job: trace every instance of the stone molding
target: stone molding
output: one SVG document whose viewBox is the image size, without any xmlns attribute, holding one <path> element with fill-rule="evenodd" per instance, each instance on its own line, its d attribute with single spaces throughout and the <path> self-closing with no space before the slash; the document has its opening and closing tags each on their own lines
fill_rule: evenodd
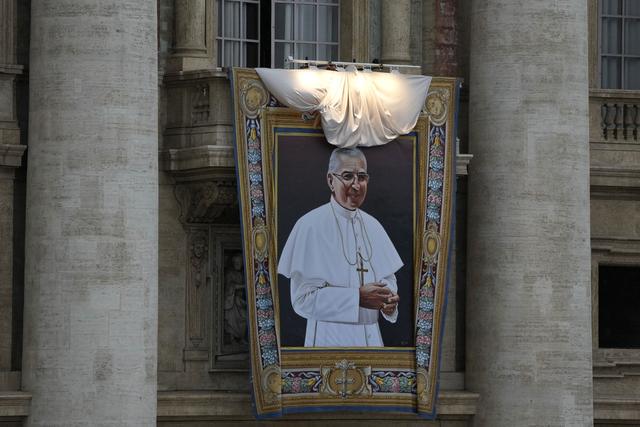
<svg viewBox="0 0 640 427">
<path fill-rule="evenodd" d="M 32 395 L 30 393 L 17 391 L 13 392 L 0 392 L 0 424 L 4 421 L 10 421 L 15 418 L 28 416 L 29 412 Z"/>
<path fill-rule="evenodd" d="M 595 236 L 591 236 L 591 247 L 593 252 L 601 252 L 620 255 L 640 255 L 640 239 L 624 238 L 601 237 Z"/>
<path fill-rule="evenodd" d="M 594 360 L 594 378 L 623 378 L 629 376 L 640 377 L 640 350 L 634 349 L 636 350 L 627 349 L 628 352 L 635 352 L 627 357 L 619 356 L 620 358 L 624 357 L 625 360 L 610 361 Z M 607 350 L 601 350 L 601 353 L 606 353 Z"/>
<path fill-rule="evenodd" d="M 590 177 L 592 192 L 601 187 L 606 188 L 605 193 L 615 191 L 612 189 L 616 187 L 622 190 L 628 190 L 634 188 L 640 188 L 640 169 L 630 169 L 612 166 L 613 167 L 594 166 L 592 165 L 590 169 Z"/>
<path fill-rule="evenodd" d="M 160 160 L 161 168 L 168 172 L 180 172 L 197 169 L 208 168 L 234 168 L 235 164 L 233 147 L 229 146 L 222 146 L 207 145 L 198 147 L 179 149 L 173 149 L 165 150 L 160 152 Z"/>
<path fill-rule="evenodd" d="M 594 398 L 594 422 L 596 425 L 600 422 L 632 422 L 635 424 L 640 417 L 640 399 L 606 398 Z"/>
<path fill-rule="evenodd" d="M 25 151 L 27 147 L 23 145 L 15 144 L 0 144 L 0 167 L 9 167 L 16 168 L 21 166 L 22 162 L 22 158 Z"/>
<path fill-rule="evenodd" d="M 208 145 L 192 148 L 164 150 L 160 152 L 160 162 L 162 169 L 168 172 L 181 172 L 192 170 L 207 168 L 216 168 L 231 169 L 235 168 L 234 149 L 230 146 L 215 146 Z M 456 173 L 459 177 L 468 175 L 468 166 L 473 158 L 473 154 L 457 153 L 456 158 Z"/>
<path fill-rule="evenodd" d="M 456 176 L 464 176 L 468 175 L 468 167 L 470 163 L 473 158 L 473 154 L 468 154 L 458 153 L 456 156 Z"/>
<path fill-rule="evenodd" d="M 24 68 L 22 65 L 20 65 L 4 64 L 0 64 L 0 74 L 17 75 L 23 74 Z"/>
<path fill-rule="evenodd" d="M 253 420 L 252 400 L 250 394 L 200 391 L 167 391 L 158 393 L 158 421 L 216 420 Z M 438 419 L 454 419 L 469 420 L 476 412 L 479 394 L 466 391 L 440 391 L 438 398 Z M 362 415 L 357 413 L 335 412 L 287 415 L 283 419 L 307 420 L 316 419 L 334 420 L 362 419 Z M 387 420 L 418 421 L 422 419 L 412 414 L 386 413 L 382 412 L 375 415 L 377 421 Z"/>
<path fill-rule="evenodd" d="M 181 420 L 185 421 L 226 419 L 231 420 L 252 420 L 251 397 L 248 393 L 235 393 L 204 391 L 159 391 L 158 396 L 158 421 Z M 438 400 L 438 419 L 470 419 L 476 412 L 479 394 L 466 391 L 441 391 Z M 0 421 L 10 421 L 28 416 L 30 407 L 31 394 L 24 392 L 0 392 Z M 300 419 L 320 418 L 329 420 L 334 419 L 356 419 L 362 417 L 356 413 L 324 413 L 318 414 L 289 416 L 285 418 Z M 419 420 L 418 416 L 409 414 L 379 413 L 377 419 L 402 420 Z M 617 404 L 626 402 L 607 400 L 602 403 Z"/>
<path fill-rule="evenodd" d="M 203 391 L 159 391 L 158 396 L 158 420 L 207 420 L 224 419 L 253 420 L 251 405 L 251 395 L 244 393 L 234 393 Z M 470 419 L 476 412 L 479 395 L 468 391 L 441 391 L 438 400 L 438 418 L 443 418 L 459 417 L 463 419 Z M 0 392 L 0 422 L 9 417 L 26 417 L 29 413 L 31 394 L 24 392 Z M 332 413 L 313 414 L 313 418 L 334 419 L 361 418 L 355 414 Z M 409 414 L 390 414 L 380 413 L 379 418 L 410 420 L 418 420 L 417 416 Z M 298 415 L 290 418 L 303 419 L 310 416 Z"/>
</svg>

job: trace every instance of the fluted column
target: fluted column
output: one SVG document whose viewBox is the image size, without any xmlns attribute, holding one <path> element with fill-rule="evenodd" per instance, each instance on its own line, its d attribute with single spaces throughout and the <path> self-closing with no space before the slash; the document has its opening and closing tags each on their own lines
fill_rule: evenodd
<svg viewBox="0 0 640 427">
<path fill-rule="evenodd" d="M 410 46 L 411 0 L 382 0 L 381 3 L 381 59 L 382 63 L 403 64 L 407 64 L 411 63 Z"/>
<path fill-rule="evenodd" d="M 23 388 L 33 394 L 28 426 L 156 425 L 157 385 L 156 369 L 157 353 L 158 116 L 157 21 L 155 1 L 125 0 L 31 0 L 29 148 L 27 189 Z"/>
<path fill-rule="evenodd" d="M 475 156 L 469 176 L 466 386 L 481 395 L 475 422 L 479 426 L 554 425 L 592 425 L 592 398 L 589 181 L 587 47 L 587 5 L 583 0 L 487 1 L 471 3 L 470 151 Z"/>
</svg>

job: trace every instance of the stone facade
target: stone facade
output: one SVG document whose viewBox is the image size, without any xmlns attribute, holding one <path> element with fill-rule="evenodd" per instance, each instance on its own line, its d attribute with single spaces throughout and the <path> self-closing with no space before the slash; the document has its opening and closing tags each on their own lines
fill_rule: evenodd
<svg viewBox="0 0 640 427">
<path fill-rule="evenodd" d="M 218 0 L 104 1 L 0 0 L 0 425 L 152 425 L 170 426 L 252 421 L 245 339 L 229 322 L 243 323 L 225 312 L 225 284 L 243 280 L 231 262 L 241 246 L 234 165 L 232 107 L 227 72 L 217 62 Z M 459 151 L 458 164 L 455 270 L 449 293 L 443 346 L 438 420 L 427 423 L 410 416 L 374 415 L 383 424 L 450 426 L 573 425 L 640 423 L 639 350 L 598 348 L 598 269 L 601 264 L 640 266 L 640 153 L 637 125 L 628 113 L 640 105 L 640 91 L 603 90 L 598 83 L 598 2 L 426 0 L 355 0 L 340 2 L 340 59 L 422 65 L 423 74 L 464 77 L 460 108 Z M 286 416 L 284 424 L 323 425 L 340 422 L 369 425 L 371 413 Z"/>
</svg>

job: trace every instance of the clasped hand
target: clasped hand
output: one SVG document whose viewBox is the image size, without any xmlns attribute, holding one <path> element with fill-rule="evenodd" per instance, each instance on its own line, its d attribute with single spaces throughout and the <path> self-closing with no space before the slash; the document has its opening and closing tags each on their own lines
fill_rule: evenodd
<svg viewBox="0 0 640 427">
<path fill-rule="evenodd" d="M 383 283 L 376 282 L 367 284 L 359 288 L 360 298 L 360 306 L 364 308 L 375 309 L 380 309 L 385 315 L 392 315 L 396 308 L 399 301 L 399 296 L 395 294 Z"/>
</svg>

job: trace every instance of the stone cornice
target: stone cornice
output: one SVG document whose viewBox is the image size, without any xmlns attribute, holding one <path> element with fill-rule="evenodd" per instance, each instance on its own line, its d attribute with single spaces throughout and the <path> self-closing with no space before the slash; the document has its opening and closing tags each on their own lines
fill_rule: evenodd
<svg viewBox="0 0 640 427">
<path fill-rule="evenodd" d="M 166 391 L 158 393 L 158 420 L 224 420 L 253 420 L 250 394 L 235 393 L 196 391 Z M 466 391 L 441 391 L 438 396 L 437 411 L 439 419 L 468 419 L 475 414 L 478 400 L 479 394 Z M 332 420 L 361 419 L 362 415 L 357 413 L 341 412 L 329 412 L 325 413 L 300 414 L 283 416 L 283 420 L 312 420 L 323 419 L 328 421 Z M 400 420 L 407 421 L 420 419 L 417 415 L 392 413 L 376 413 L 376 420 Z"/>
<path fill-rule="evenodd" d="M 190 71 L 184 71 L 167 73 L 162 76 L 162 79 L 165 84 L 177 84 L 185 82 L 190 82 L 198 80 L 221 78 L 227 79 L 228 77 L 227 70 L 222 68 L 212 68 L 210 69 L 206 69 Z"/>
<path fill-rule="evenodd" d="M 167 172 L 186 172 L 192 170 L 197 170 L 207 168 L 235 168 L 234 149 L 229 146 L 222 146 L 207 145 L 192 148 L 174 149 L 164 150 L 159 153 L 161 169 Z M 468 166 L 473 156 L 472 154 L 456 154 L 456 174 L 464 176 L 468 174 Z"/>
<path fill-rule="evenodd" d="M 233 147 L 229 146 L 222 146 L 206 145 L 190 148 L 165 150 L 160 152 L 160 159 L 161 169 L 170 172 L 182 172 L 206 168 L 234 168 L 235 164 Z"/>
<path fill-rule="evenodd" d="M 17 75 L 22 74 L 24 68 L 22 65 L 4 64 L 0 64 L 0 74 L 6 74 Z"/>
<path fill-rule="evenodd" d="M 0 422 L 4 421 L 8 418 L 26 417 L 29 413 L 30 404 L 32 396 L 30 393 L 15 391 L 9 392 L 0 392 Z"/>
<path fill-rule="evenodd" d="M 636 422 L 640 417 L 640 399 L 608 398 L 594 398 L 594 421 L 628 421 Z"/>
<path fill-rule="evenodd" d="M 22 162 L 22 157 L 26 149 L 26 145 L 10 144 L 0 144 L 0 166 L 9 167 L 20 167 Z"/>
<path fill-rule="evenodd" d="M 458 153 L 456 156 L 456 175 L 460 176 L 464 176 L 468 175 L 468 167 L 470 162 L 473 157 L 473 154 L 466 154 Z"/>
<path fill-rule="evenodd" d="M 640 90 L 632 90 L 610 89 L 593 89 L 593 88 L 589 90 L 589 96 L 593 98 L 621 99 L 640 99 Z"/>
<path fill-rule="evenodd" d="M 591 235 L 591 248 L 593 252 L 597 252 L 624 255 L 640 255 L 640 240 L 631 238 L 616 238 L 614 237 Z M 635 354 L 640 356 L 640 350 L 626 350 L 632 352 L 629 354 Z M 618 350 L 613 352 L 615 354 L 619 354 L 625 350 Z"/>
<path fill-rule="evenodd" d="M 250 395 L 243 393 L 232 393 L 208 391 L 159 391 L 158 396 L 158 420 L 190 420 L 238 419 L 253 420 Z M 438 398 L 438 418 L 448 418 L 465 419 L 475 415 L 479 394 L 465 391 L 441 391 Z M 17 391 L 13 392 L 0 392 L 0 422 L 9 418 L 15 419 L 28 416 L 32 394 L 25 392 Z M 301 414 L 284 417 L 288 419 L 302 419 L 319 418 L 328 420 L 335 419 L 357 419 L 362 417 L 356 413 L 346 413 Z M 387 419 L 418 420 L 417 415 L 389 413 L 378 413 L 376 419 Z"/>
</svg>

